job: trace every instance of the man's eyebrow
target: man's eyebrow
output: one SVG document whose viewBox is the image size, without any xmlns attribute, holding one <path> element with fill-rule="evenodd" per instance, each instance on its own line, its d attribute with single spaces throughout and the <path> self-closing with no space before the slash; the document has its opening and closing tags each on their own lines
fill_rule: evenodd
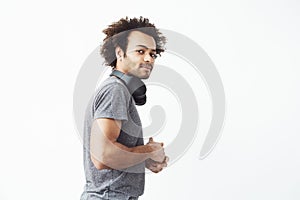
<svg viewBox="0 0 300 200">
<path fill-rule="evenodd" d="M 136 45 L 136 47 L 141 47 L 147 49 L 149 49 L 147 46 L 143 45 Z M 158 51 L 155 49 L 151 49 L 151 51 L 156 51 L 154 52 Z"/>
</svg>

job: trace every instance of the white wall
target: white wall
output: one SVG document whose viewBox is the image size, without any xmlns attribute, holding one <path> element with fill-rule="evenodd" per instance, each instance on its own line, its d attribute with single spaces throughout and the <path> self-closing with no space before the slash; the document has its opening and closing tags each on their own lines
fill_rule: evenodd
<svg viewBox="0 0 300 200">
<path fill-rule="evenodd" d="M 222 78 L 227 98 L 227 113 L 225 125 L 221 138 L 213 152 L 205 160 L 198 160 L 199 152 L 204 137 L 201 133 L 184 157 L 161 173 L 147 176 L 146 190 L 141 199 L 146 200 L 160 199 L 249 200 L 284 199 L 295 200 L 300 198 L 299 182 L 300 178 L 299 114 L 300 110 L 299 49 L 300 18 L 299 14 L 300 4 L 296 0 L 257 1 L 236 0 L 222 1 L 213 0 L 207 1 L 108 1 L 20 1 L 13 0 L 0 3 L 1 36 L 0 41 L 0 82 L 1 99 L 0 110 L 1 115 L 0 166 L 0 200 L 21 199 L 42 200 L 63 199 L 79 199 L 84 183 L 81 143 L 75 130 L 72 112 L 73 91 L 76 78 L 82 64 L 87 57 L 100 43 L 103 38 L 102 30 L 113 21 L 125 16 L 146 16 L 160 28 L 168 29 L 184 34 L 199 44 L 208 54 L 215 64 Z"/>
</svg>

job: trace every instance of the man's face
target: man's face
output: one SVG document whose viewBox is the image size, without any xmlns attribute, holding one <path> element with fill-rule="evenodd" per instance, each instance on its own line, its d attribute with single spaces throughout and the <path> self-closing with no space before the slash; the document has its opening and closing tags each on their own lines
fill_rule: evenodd
<svg viewBox="0 0 300 200">
<path fill-rule="evenodd" d="M 156 44 L 154 38 L 150 36 L 139 31 L 133 31 L 129 34 L 128 39 L 128 44 L 126 52 L 126 57 L 124 57 L 124 64 L 123 66 L 128 73 L 129 74 L 137 77 L 141 79 L 145 79 L 149 78 L 150 75 L 154 65 L 155 59 L 157 57 L 156 52 Z"/>
</svg>

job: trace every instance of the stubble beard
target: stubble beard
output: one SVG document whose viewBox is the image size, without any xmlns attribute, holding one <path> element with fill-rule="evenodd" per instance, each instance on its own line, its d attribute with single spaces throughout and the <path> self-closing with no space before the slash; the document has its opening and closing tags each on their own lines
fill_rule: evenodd
<svg viewBox="0 0 300 200">
<path fill-rule="evenodd" d="M 152 70 L 151 70 L 148 72 L 144 72 L 144 70 L 140 65 L 137 69 L 136 67 L 135 70 L 129 71 L 128 74 L 136 77 L 140 79 L 148 79 L 150 77 Z"/>
</svg>

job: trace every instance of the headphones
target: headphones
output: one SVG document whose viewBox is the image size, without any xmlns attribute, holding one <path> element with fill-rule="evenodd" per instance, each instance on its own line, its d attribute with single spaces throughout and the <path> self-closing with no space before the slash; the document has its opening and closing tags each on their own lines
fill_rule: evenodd
<svg viewBox="0 0 300 200">
<path fill-rule="evenodd" d="M 132 97 L 134 98 L 136 105 L 144 105 L 146 102 L 146 89 L 147 91 L 145 84 L 138 78 L 137 77 L 128 75 L 122 72 L 117 70 L 113 70 L 110 76 L 115 76 L 124 82 Z"/>
</svg>

